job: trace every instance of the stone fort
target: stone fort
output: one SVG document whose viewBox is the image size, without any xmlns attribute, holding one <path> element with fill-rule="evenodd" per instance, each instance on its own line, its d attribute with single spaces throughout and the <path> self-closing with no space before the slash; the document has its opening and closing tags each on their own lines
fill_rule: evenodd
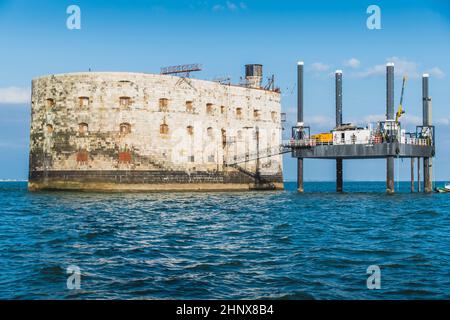
<svg viewBox="0 0 450 320">
<path fill-rule="evenodd" d="M 31 131 L 30 136 L 29 190 L 53 189 L 115 191 L 219 190 L 282 189 L 282 156 L 274 152 L 273 156 L 255 159 L 250 156 L 261 150 L 275 150 L 281 144 L 281 110 L 279 90 L 261 87 L 262 65 L 247 65 L 248 72 L 245 84 L 237 85 L 162 74 L 103 72 L 72 73 L 40 77 L 32 81 Z M 245 159 L 240 164 L 228 165 L 237 159 Z"/>
</svg>

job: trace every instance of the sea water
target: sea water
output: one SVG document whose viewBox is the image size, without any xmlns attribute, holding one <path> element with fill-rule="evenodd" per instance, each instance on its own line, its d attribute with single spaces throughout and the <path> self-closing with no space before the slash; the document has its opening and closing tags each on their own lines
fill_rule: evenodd
<svg viewBox="0 0 450 320">
<path fill-rule="evenodd" d="M 7 299 L 298 299 L 450 299 L 450 194 L 408 193 L 409 183 L 400 183 L 400 190 L 394 195 L 385 195 L 385 182 L 344 182 L 345 194 L 336 194 L 334 182 L 305 183 L 305 194 L 298 194 L 294 183 L 286 183 L 286 190 L 269 192 L 91 193 L 79 192 L 27 192 L 26 182 L 0 182 L 0 299 Z M 369 289 L 368 282 L 370 266 L 379 267 L 379 289 Z M 68 284 L 74 267 L 80 269 L 79 290 Z"/>
</svg>

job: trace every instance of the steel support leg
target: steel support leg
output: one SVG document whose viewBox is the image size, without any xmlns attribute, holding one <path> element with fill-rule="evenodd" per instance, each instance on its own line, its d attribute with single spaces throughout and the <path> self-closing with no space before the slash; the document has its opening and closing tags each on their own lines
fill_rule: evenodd
<svg viewBox="0 0 450 320">
<path fill-rule="evenodd" d="M 386 188 L 387 186 L 386 192 L 389 194 L 393 194 L 395 190 L 394 185 L 394 157 L 388 157 L 387 160 L 387 171 Z"/>
<path fill-rule="evenodd" d="M 336 191 L 338 192 L 342 192 L 343 190 L 343 160 L 341 159 L 336 159 Z"/>
<path fill-rule="evenodd" d="M 303 160 L 304 159 L 300 158 L 296 160 L 298 161 L 297 165 L 297 186 L 298 192 L 302 193 L 304 192 L 303 177 Z"/>
</svg>

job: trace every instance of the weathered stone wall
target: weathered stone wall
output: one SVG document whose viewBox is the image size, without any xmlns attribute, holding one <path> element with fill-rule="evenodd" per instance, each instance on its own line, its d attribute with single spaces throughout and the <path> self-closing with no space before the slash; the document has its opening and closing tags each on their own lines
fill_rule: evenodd
<svg viewBox="0 0 450 320">
<path fill-rule="evenodd" d="M 32 114 L 30 148 L 30 189 L 60 187 L 76 180 L 78 187 L 84 180 L 93 183 L 140 184 L 153 184 L 149 189 L 157 189 L 165 171 L 167 183 L 195 184 L 216 183 L 219 190 L 222 184 L 233 183 L 248 188 L 252 181 L 242 177 L 242 172 L 223 165 L 225 161 L 230 161 L 236 156 L 256 152 L 256 126 L 259 130 L 259 151 L 278 146 L 281 138 L 280 107 L 280 94 L 272 91 L 220 84 L 215 82 L 161 75 L 130 73 L 76 73 L 43 77 L 32 81 Z M 280 186 L 282 179 L 282 161 L 279 155 L 261 160 L 260 171 L 266 182 L 272 182 Z M 123 173 L 140 172 L 147 180 L 138 179 L 139 175 L 131 174 L 133 179 L 117 180 Z M 256 161 L 240 164 L 246 171 L 256 172 Z M 189 178 L 194 176 L 200 177 L 193 181 Z M 201 177 L 221 177 L 215 179 Z M 192 186 L 196 189 L 202 186 Z"/>
</svg>

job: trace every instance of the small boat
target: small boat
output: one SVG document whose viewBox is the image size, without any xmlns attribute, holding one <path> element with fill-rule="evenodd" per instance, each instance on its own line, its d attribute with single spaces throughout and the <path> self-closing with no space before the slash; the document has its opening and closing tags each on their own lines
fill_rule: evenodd
<svg viewBox="0 0 450 320">
<path fill-rule="evenodd" d="M 443 187 L 437 187 L 435 188 L 436 192 L 443 193 L 450 193 L 450 184 L 445 184 L 445 186 Z"/>
</svg>

